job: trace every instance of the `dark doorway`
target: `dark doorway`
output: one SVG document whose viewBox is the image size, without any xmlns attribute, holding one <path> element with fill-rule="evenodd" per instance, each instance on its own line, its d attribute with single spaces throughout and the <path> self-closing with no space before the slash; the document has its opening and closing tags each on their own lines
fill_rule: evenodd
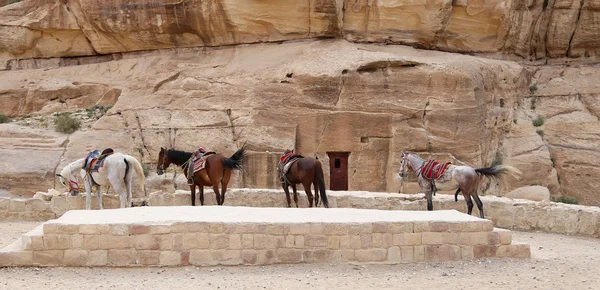
<svg viewBox="0 0 600 290">
<path fill-rule="evenodd" d="M 350 152 L 327 152 L 329 158 L 330 164 L 330 190 L 348 190 L 348 159 Z"/>
</svg>

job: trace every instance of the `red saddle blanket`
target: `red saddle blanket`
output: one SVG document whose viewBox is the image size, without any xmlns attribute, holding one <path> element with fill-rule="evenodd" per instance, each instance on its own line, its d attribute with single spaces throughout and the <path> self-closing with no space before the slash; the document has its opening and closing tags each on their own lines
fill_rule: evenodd
<svg viewBox="0 0 600 290">
<path fill-rule="evenodd" d="M 435 160 L 428 160 L 424 165 L 420 172 L 420 173 L 424 178 L 429 179 L 438 179 L 444 175 L 451 162 L 440 163 L 439 161 Z"/>
<path fill-rule="evenodd" d="M 211 155 L 216 154 L 216 152 L 206 152 L 206 153 L 201 156 L 201 157 L 194 160 L 193 161 L 193 173 L 197 172 L 205 168 L 205 162 L 208 156 L 209 157 Z"/>
</svg>

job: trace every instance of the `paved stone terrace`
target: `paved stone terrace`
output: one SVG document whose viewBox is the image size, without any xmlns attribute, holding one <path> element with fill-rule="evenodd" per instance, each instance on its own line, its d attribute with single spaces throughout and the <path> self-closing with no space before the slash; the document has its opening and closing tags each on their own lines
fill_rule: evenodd
<svg viewBox="0 0 600 290">
<path fill-rule="evenodd" d="M 0 266 L 161 266 L 264 265 L 278 263 L 331 263 L 342 262 L 387 263 L 433 262 L 490 257 L 509 257 L 526 258 L 531 255 L 527 244 L 513 244 L 511 231 L 494 228 L 492 222 L 451 210 L 432 211 L 391 211 L 339 208 L 328 209 L 320 208 L 270 208 L 214 206 L 197 207 L 181 206 L 177 207 L 146 207 L 97 211 L 74 210 L 68 212 L 58 219 L 49 221 L 24 235 L 22 239 L 0 251 Z"/>
</svg>

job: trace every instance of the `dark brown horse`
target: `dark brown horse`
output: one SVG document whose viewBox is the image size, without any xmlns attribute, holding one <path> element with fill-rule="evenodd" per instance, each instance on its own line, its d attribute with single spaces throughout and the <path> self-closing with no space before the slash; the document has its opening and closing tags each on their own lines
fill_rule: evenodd
<svg viewBox="0 0 600 290">
<path fill-rule="evenodd" d="M 243 160 L 245 155 L 245 151 L 243 147 L 238 150 L 229 158 L 224 157 L 221 153 L 208 155 L 205 162 L 205 168 L 199 171 L 194 174 L 194 184 L 190 185 L 192 206 L 195 206 L 195 194 L 196 186 L 199 186 L 200 203 L 204 206 L 204 186 L 212 186 L 216 196 L 217 205 L 223 205 L 228 184 L 233 170 L 241 169 Z M 161 148 L 159 155 L 157 169 L 158 175 L 162 175 L 167 167 L 173 163 L 183 168 L 186 179 L 188 174 L 188 167 L 192 153 L 178 150 Z M 221 184 L 221 193 L 219 189 L 219 184 Z"/>
<path fill-rule="evenodd" d="M 297 161 L 293 162 L 282 181 L 282 185 L 286 195 L 288 207 L 291 207 L 291 203 L 289 189 L 288 187 L 291 186 L 293 190 L 295 204 L 298 208 L 298 201 L 297 184 L 302 184 L 306 193 L 309 205 L 309 207 L 313 207 L 313 195 L 311 191 L 311 185 L 314 185 L 315 194 L 314 197 L 314 203 L 315 207 L 318 207 L 319 195 L 324 207 L 329 208 L 326 192 L 323 174 L 322 166 L 320 162 L 314 158 L 308 157 L 302 157 L 300 154 L 295 156 L 299 158 Z M 284 154 L 284 156 L 293 151 L 287 150 Z"/>
</svg>

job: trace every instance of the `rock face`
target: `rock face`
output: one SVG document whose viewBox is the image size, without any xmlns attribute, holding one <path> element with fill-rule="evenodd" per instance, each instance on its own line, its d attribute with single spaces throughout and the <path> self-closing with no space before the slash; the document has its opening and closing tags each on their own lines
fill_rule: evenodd
<svg viewBox="0 0 600 290">
<path fill-rule="evenodd" d="M 383 1 L 361 0 L 258 1 L 228 0 L 201 1 L 197 0 L 171 1 L 110 1 L 68 0 L 64 1 L 24 0 L 0 8 L 0 57 L 6 67 L 13 66 L 8 60 L 14 59 L 105 54 L 180 47 L 214 46 L 328 37 L 344 38 L 351 41 L 414 45 L 419 47 L 461 52 L 505 52 L 526 57 L 578 57 L 597 56 L 600 52 L 600 28 L 597 20 L 600 14 L 600 0 L 575 1 L 571 0 L 528 1 L 482 0 Z"/>
</svg>

